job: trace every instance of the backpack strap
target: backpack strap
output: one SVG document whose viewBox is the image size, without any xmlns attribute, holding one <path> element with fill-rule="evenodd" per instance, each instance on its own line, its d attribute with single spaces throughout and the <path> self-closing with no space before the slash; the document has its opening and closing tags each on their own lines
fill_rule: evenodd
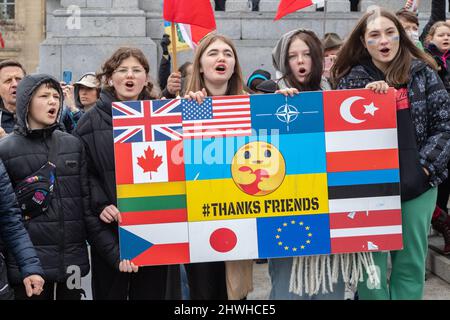
<svg viewBox="0 0 450 320">
<path fill-rule="evenodd" d="M 50 141 L 48 157 L 48 161 L 52 163 L 56 166 L 56 163 L 58 151 L 59 139 L 57 130 L 56 130 L 52 133 Z"/>
</svg>

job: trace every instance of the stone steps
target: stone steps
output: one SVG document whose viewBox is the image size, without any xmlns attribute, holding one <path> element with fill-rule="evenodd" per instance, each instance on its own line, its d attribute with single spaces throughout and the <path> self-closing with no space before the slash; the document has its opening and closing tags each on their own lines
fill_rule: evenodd
<svg viewBox="0 0 450 320">
<path fill-rule="evenodd" d="M 427 269 L 431 272 L 436 275 L 443 280 L 450 284 L 450 255 L 445 256 L 439 253 L 439 250 L 443 247 L 444 243 L 442 236 L 438 235 L 433 235 L 429 237 L 429 250 L 427 260 Z"/>
</svg>

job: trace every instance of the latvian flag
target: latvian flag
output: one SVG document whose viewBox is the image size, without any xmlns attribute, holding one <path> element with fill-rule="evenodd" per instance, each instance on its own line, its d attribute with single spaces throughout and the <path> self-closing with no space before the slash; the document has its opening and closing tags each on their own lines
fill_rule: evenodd
<svg viewBox="0 0 450 320">
<path fill-rule="evenodd" d="M 395 250 L 402 249 L 402 231 L 400 189 L 396 120 L 395 89 L 390 89 L 388 95 L 377 95 L 368 90 L 360 90 L 324 92 L 324 100 L 326 147 L 330 220 L 331 253 Z"/>
</svg>

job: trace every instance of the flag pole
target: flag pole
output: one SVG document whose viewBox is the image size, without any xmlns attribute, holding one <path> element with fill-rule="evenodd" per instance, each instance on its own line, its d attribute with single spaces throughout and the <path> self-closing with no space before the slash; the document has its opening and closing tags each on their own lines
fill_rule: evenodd
<svg viewBox="0 0 450 320">
<path fill-rule="evenodd" d="M 328 1 L 324 0 L 324 11 L 323 28 L 323 39 L 325 36 L 326 32 L 326 28 L 327 12 L 327 2 Z"/>
<path fill-rule="evenodd" d="M 175 22 L 172 21 L 171 24 L 171 35 L 172 55 L 172 72 L 177 72 L 178 68 L 177 63 L 177 38 L 175 26 Z M 177 97 L 181 94 L 179 93 L 181 92 L 177 91 Z"/>
</svg>

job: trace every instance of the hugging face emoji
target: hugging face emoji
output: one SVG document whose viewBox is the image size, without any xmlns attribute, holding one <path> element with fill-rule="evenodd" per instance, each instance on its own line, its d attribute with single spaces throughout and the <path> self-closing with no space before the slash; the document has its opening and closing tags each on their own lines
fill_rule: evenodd
<svg viewBox="0 0 450 320">
<path fill-rule="evenodd" d="M 231 165 L 232 177 L 237 187 L 247 194 L 255 196 L 263 196 L 274 192 L 283 182 L 285 175 L 285 162 L 283 157 L 277 148 L 272 145 L 265 142 L 258 141 L 247 144 L 240 148 L 234 156 Z"/>
</svg>

